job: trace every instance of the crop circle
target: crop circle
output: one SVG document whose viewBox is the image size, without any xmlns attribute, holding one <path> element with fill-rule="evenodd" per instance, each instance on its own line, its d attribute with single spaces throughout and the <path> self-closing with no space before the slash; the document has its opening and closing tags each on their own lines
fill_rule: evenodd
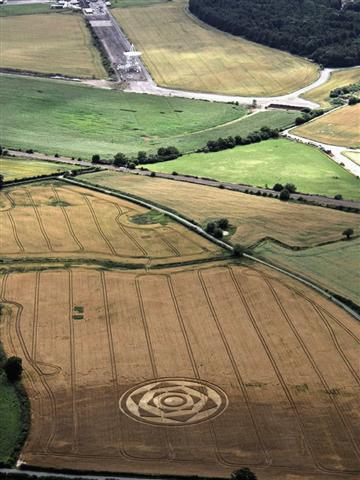
<svg viewBox="0 0 360 480">
<path fill-rule="evenodd" d="M 226 408 L 228 404 L 228 399 L 225 393 L 217 386 L 201 380 L 196 380 L 171 378 L 167 379 L 153 380 L 143 384 L 136 386 L 124 393 L 120 399 L 119 404 L 120 410 L 129 417 L 135 420 L 154 425 L 163 426 L 181 426 L 192 425 L 212 419 L 222 413 Z"/>
</svg>

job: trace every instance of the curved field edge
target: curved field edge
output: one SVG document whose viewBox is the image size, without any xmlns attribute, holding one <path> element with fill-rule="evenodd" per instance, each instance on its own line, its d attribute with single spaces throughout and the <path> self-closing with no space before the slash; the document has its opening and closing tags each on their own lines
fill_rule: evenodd
<svg viewBox="0 0 360 480">
<path fill-rule="evenodd" d="M 9 467 L 14 465 L 26 440 L 30 426 L 30 406 L 27 394 L 21 382 L 11 383 L 7 380 L 6 375 L 2 368 L 6 360 L 6 356 L 4 350 L 1 337 L 0 344 L 0 467 Z M 5 327 L 5 322 L 4 317 L 11 314 L 11 309 L 9 305 L 0 301 L 0 331 L 2 335 Z M 0 275 L 0 281 L 4 276 Z"/>
<path fill-rule="evenodd" d="M 262 187 L 271 187 L 277 183 L 283 184 L 292 183 L 296 185 L 298 192 L 331 196 L 340 194 L 345 198 L 353 200 L 360 200 L 360 180 L 347 171 L 322 152 L 318 148 L 289 140 L 280 138 L 275 140 L 268 140 L 223 151 L 206 153 L 195 153 L 182 156 L 175 160 L 147 165 L 149 169 L 156 172 L 169 173 L 176 172 L 180 174 L 211 178 L 219 181 L 244 184 Z"/>
<path fill-rule="evenodd" d="M 274 96 L 288 93 L 310 84 L 318 78 L 318 67 L 310 62 L 280 51 L 247 41 L 238 37 L 230 36 L 201 24 L 186 13 L 185 9 L 186 1 L 179 0 L 165 4 L 157 4 L 142 8 L 115 9 L 113 12 L 119 23 L 136 47 L 143 52 L 144 62 L 159 85 L 191 91 L 251 96 Z M 262 67 L 261 73 L 259 69 L 260 63 Z"/>
<path fill-rule="evenodd" d="M 341 69 L 331 72 L 329 80 L 322 85 L 305 93 L 300 96 L 303 98 L 312 101 L 319 104 L 323 108 L 327 108 L 331 107 L 330 98 L 329 96 L 331 91 L 337 88 L 344 87 L 357 82 L 360 80 L 360 67 L 353 67 L 351 68 Z"/>
</svg>

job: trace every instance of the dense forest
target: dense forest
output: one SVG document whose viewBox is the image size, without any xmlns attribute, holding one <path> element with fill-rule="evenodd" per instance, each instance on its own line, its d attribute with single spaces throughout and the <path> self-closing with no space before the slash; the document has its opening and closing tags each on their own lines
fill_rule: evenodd
<svg viewBox="0 0 360 480">
<path fill-rule="evenodd" d="M 190 0 L 189 5 L 190 11 L 200 19 L 217 28 L 235 35 L 241 36 L 253 41 L 309 58 L 327 67 L 340 67 L 351 66 L 360 64 L 360 1 L 344 2 L 340 0 Z"/>
</svg>

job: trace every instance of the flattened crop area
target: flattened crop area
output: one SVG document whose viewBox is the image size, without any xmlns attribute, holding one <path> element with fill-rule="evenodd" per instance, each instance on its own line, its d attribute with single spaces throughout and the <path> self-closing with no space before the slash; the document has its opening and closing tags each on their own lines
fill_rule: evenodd
<svg viewBox="0 0 360 480">
<path fill-rule="evenodd" d="M 90 35 L 81 16 L 64 14 L 36 14 L 30 16 L 26 15 L 12 16 L 0 19 L 0 27 L 1 57 L 0 66 L 9 68 L 47 73 L 58 73 L 70 76 L 93 77 L 101 78 L 107 75 L 101 63 L 100 56 L 92 44 Z"/>
<path fill-rule="evenodd" d="M 203 259 L 216 256 L 221 253 L 217 247 L 176 223 L 164 218 L 160 224 L 148 217 L 149 211 L 134 204 L 87 190 L 58 183 L 45 183 L 31 186 L 6 189 L 1 192 L 0 212 L 1 238 L 0 251 L 3 258 L 10 260 L 34 259 L 44 261 L 48 259 L 95 259 L 109 260 L 129 264 L 170 263 Z"/>
<path fill-rule="evenodd" d="M 109 471 L 175 474 L 226 475 L 241 465 L 250 465 L 262 479 L 289 479 L 292 470 L 302 479 L 328 478 L 336 472 L 335 478 L 355 478 L 360 471 L 359 362 L 360 326 L 341 310 L 313 292 L 278 276 L 270 276 L 265 270 L 213 264 L 207 268 L 166 270 L 156 273 L 75 269 L 7 274 L 3 277 L 0 302 L 5 303 L 1 333 L 6 352 L 23 357 L 26 385 L 32 403 L 32 428 L 20 459 L 35 466 Z"/>
<path fill-rule="evenodd" d="M 143 52 L 143 59 L 157 83 L 167 87 L 178 88 L 193 91 L 212 92 L 221 94 L 271 96 L 289 93 L 316 80 L 318 73 L 316 66 L 307 61 L 289 54 L 238 38 L 233 37 L 203 25 L 185 13 L 187 3 L 183 0 L 176 0 L 165 4 L 155 4 L 150 6 L 125 8 L 113 10 L 117 19 L 137 48 Z"/>
</svg>

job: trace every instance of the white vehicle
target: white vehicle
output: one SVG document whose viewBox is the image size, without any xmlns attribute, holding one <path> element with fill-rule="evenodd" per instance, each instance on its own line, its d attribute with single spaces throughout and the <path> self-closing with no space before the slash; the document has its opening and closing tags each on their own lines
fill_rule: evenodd
<svg viewBox="0 0 360 480">
<path fill-rule="evenodd" d="M 83 12 L 87 15 L 92 15 L 94 12 L 95 11 L 91 8 L 87 8 L 83 9 Z"/>
<path fill-rule="evenodd" d="M 110 1 L 106 1 L 105 4 L 107 6 L 111 6 L 112 5 Z"/>
</svg>

